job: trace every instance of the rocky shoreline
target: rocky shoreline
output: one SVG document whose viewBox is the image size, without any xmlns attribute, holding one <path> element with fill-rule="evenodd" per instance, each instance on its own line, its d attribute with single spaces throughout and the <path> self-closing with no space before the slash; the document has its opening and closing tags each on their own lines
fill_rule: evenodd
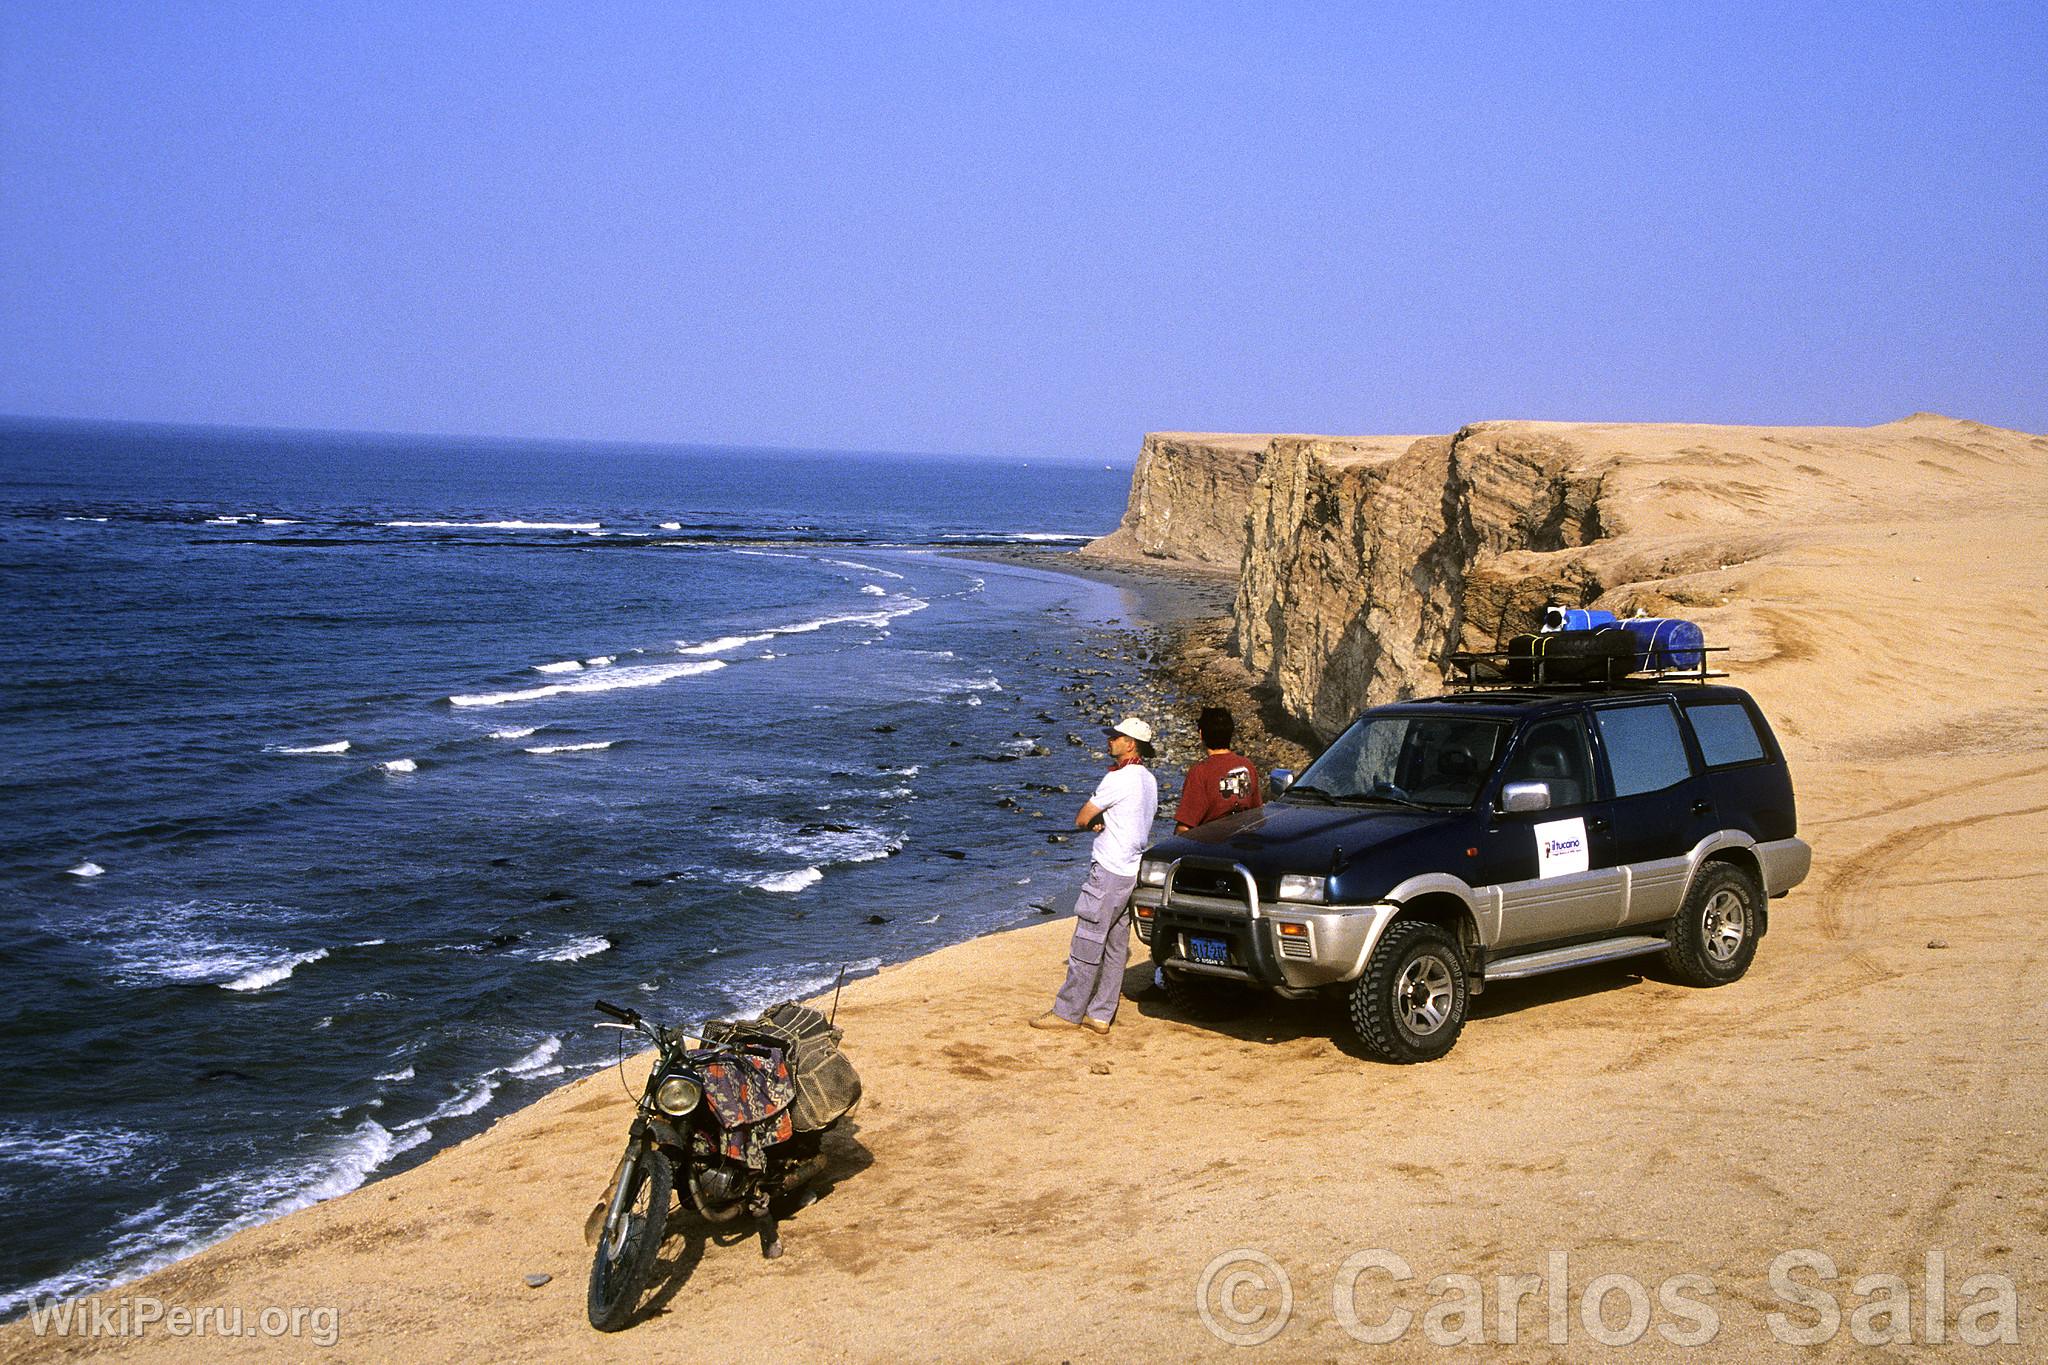
<svg viewBox="0 0 2048 1365">
<path fill-rule="evenodd" d="M 1264 771 L 1279 767 L 1299 772 L 1321 747 L 1312 733 L 1286 715 L 1235 655 L 1229 643 L 1235 626 L 1229 610 L 1236 583 L 1229 575 L 1182 564 L 1114 563 L 1081 558 L 1069 550 L 1022 548 L 1011 550 L 977 550 L 963 556 L 1081 576 L 1118 587 L 1131 595 L 1140 625 L 1132 637 L 1109 645 L 1115 659 L 1130 666 L 1139 680 L 1135 688 L 1098 690 L 1088 676 L 1076 677 L 1076 700 L 1093 704 L 1102 715 L 1138 714 L 1153 723 L 1159 735 L 1160 760 L 1171 780 L 1203 756 L 1194 720 L 1202 707 L 1214 705 L 1231 709 L 1239 727 L 1235 749 Z"/>
</svg>

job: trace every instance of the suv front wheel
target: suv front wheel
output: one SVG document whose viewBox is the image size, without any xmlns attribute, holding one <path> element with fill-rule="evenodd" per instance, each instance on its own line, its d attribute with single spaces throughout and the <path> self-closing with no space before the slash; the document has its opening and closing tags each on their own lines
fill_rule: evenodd
<svg viewBox="0 0 2048 1365">
<path fill-rule="evenodd" d="M 1742 870 L 1725 862 L 1711 862 L 1702 867 L 1672 928 L 1670 945 L 1663 956 L 1668 968 L 1685 984 L 1709 988 L 1735 981 L 1747 971 L 1755 955 L 1761 923 L 1762 896 L 1754 880 Z"/>
<path fill-rule="evenodd" d="M 1469 993 L 1462 954 L 1452 933 L 1430 922 L 1410 920 L 1393 923 L 1381 936 L 1363 974 L 1350 992 L 1349 1011 L 1354 1030 L 1368 1050 L 1385 1061 L 1407 1064 L 1433 1060 L 1446 1054 L 1455 1043 L 1466 1017 Z"/>
</svg>

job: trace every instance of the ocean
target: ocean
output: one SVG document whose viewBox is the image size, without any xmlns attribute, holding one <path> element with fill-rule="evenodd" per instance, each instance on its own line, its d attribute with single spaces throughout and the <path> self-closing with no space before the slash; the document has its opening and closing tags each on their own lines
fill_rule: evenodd
<svg viewBox="0 0 2048 1365">
<path fill-rule="evenodd" d="M 1120 590 L 1057 572 L 961 557 L 979 547 L 1072 546 L 1117 524 L 1129 469 L 1012 460 L 5 422 L 0 433 L 0 1039 L 9 1060 L 0 1121 L 0 1315 L 130 1278 L 244 1227 L 402 1169 L 616 1055 L 616 1035 L 591 1029 L 598 995 L 679 1021 L 743 1011 L 1067 905 L 1084 869 L 1085 843 L 1052 843 L 1100 771 L 1099 705 L 1131 671 L 1115 650 L 1133 606 Z"/>
</svg>

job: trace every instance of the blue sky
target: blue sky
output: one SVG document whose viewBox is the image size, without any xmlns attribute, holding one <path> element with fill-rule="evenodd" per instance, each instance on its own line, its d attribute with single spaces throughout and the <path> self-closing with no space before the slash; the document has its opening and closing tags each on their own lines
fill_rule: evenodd
<svg viewBox="0 0 2048 1365">
<path fill-rule="evenodd" d="M 2040 432 L 2048 426 L 2048 14 L 2041 4 L 785 5 L 6 5 L 0 32 L 0 413 L 1128 459 L 1148 428 L 1424 433 L 1500 417 L 1867 423 L 1927 408 Z"/>
</svg>

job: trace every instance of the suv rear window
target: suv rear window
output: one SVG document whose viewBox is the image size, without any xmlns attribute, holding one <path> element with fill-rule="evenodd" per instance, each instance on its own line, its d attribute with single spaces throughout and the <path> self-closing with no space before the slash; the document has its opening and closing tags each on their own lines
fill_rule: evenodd
<svg viewBox="0 0 2048 1365">
<path fill-rule="evenodd" d="M 1690 778 L 1692 771 L 1674 709 L 1667 703 L 1597 708 L 1592 712 L 1606 751 L 1617 798 L 1662 790 Z"/>
<path fill-rule="evenodd" d="M 1691 723 L 1708 767 L 1723 767 L 1762 760 L 1767 754 L 1746 707 L 1738 702 L 1717 702 L 1688 706 L 1685 711 Z"/>
</svg>

